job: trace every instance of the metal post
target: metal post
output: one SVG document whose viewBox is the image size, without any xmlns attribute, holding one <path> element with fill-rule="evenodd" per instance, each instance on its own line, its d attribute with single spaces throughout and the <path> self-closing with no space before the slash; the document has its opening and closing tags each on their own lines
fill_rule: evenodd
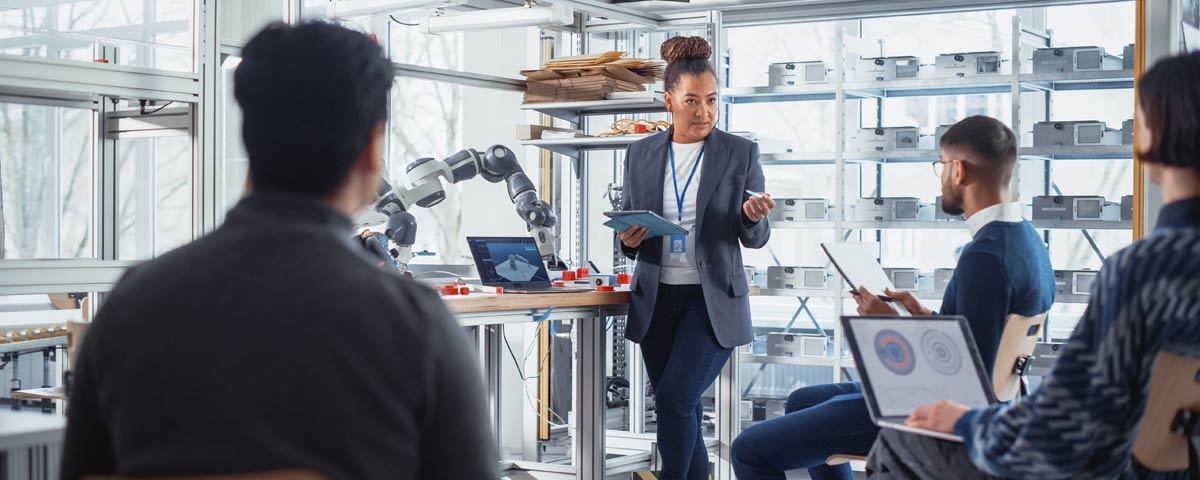
<svg viewBox="0 0 1200 480">
<path fill-rule="evenodd" d="M 483 381 L 487 388 L 487 400 L 494 440 L 498 448 L 500 439 L 499 432 L 501 399 L 500 394 L 500 352 L 501 347 L 498 331 L 501 326 L 482 325 L 474 328 L 475 337 L 480 369 L 483 375 Z"/>
<path fill-rule="evenodd" d="M 17 391 L 21 389 L 21 384 L 19 376 L 19 364 L 20 354 L 16 352 L 12 352 L 5 355 L 5 359 L 11 368 L 10 393 L 11 410 L 18 411 L 21 409 L 21 400 L 14 398 Z"/>
<path fill-rule="evenodd" d="M 630 396 L 629 409 L 630 414 L 629 427 L 630 433 L 645 433 L 646 405 L 646 379 L 643 359 L 639 345 L 626 340 L 627 350 L 626 358 L 628 362 L 629 398 Z"/>
<path fill-rule="evenodd" d="M 42 388 L 48 389 L 52 387 L 52 381 L 50 363 L 55 360 L 55 347 L 48 347 L 43 350 L 43 379 Z M 41 406 L 42 412 L 48 414 L 52 412 L 53 400 L 44 397 L 41 401 Z"/>
<path fill-rule="evenodd" d="M 100 232 L 96 237 L 96 254 L 100 260 L 117 260 L 119 234 L 118 230 L 119 222 L 118 214 L 119 208 L 118 180 L 116 158 L 116 140 L 108 137 L 106 133 L 107 115 L 115 109 L 115 99 L 103 97 L 94 116 L 94 131 L 96 148 L 95 159 L 96 164 L 95 209 L 93 231 Z"/>
<path fill-rule="evenodd" d="M 195 27 L 196 71 L 199 75 L 201 92 L 199 102 L 192 105 L 192 121 L 190 135 L 193 147 L 192 209 L 193 213 L 192 232 L 193 238 L 214 230 L 223 214 L 220 204 L 222 200 L 218 194 L 219 186 L 223 179 L 223 156 L 218 156 L 220 130 L 218 120 L 220 98 L 218 86 L 221 81 L 222 70 L 219 39 L 220 25 L 217 21 L 219 3 L 215 0 L 198 1 Z"/>
<path fill-rule="evenodd" d="M 576 361 L 575 366 L 576 375 L 574 404 L 575 440 L 575 463 L 577 471 L 577 478 L 581 480 L 603 480 L 605 471 L 605 407 L 603 387 L 604 380 L 603 376 L 605 356 L 605 329 L 603 311 L 600 315 L 590 318 L 578 319 L 574 324 Z"/>
<path fill-rule="evenodd" d="M 480 328 L 485 335 L 487 355 L 486 360 L 488 366 L 486 372 L 487 377 L 489 409 L 492 413 L 492 419 L 493 437 L 499 450 L 501 442 L 501 428 L 502 408 L 503 404 L 501 391 L 502 379 L 502 365 L 503 357 L 501 352 L 504 347 L 502 343 L 502 337 L 504 325 L 494 325 Z"/>
<path fill-rule="evenodd" d="M 846 199 L 845 179 L 844 143 L 846 132 L 846 100 L 844 87 L 846 62 L 846 28 L 839 28 L 835 45 L 835 107 L 836 137 L 834 154 L 835 166 L 835 191 L 834 218 L 834 229 L 844 240 L 844 216 Z M 839 323 L 835 321 L 833 353 L 834 355 L 833 382 L 841 381 L 841 349 L 843 334 Z M 835 319 L 841 316 L 844 302 L 843 289 L 837 288 L 835 296 Z"/>
</svg>

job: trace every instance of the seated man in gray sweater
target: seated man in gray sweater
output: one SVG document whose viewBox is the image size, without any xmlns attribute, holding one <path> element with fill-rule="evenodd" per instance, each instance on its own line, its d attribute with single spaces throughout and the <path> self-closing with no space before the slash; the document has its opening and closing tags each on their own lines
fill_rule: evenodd
<svg viewBox="0 0 1200 480">
<path fill-rule="evenodd" d="M 304 469 L 335 479 L 495 479 L 498 465 L 480 375 L 466 337 L 435 292 L 374 265 L 353 242 L 350 217 L 373 201 L 380 183 L 389 91 L 394 68 L 368 36 L 326 23 L 297 25 L 271 24 L 246 44 L 235 77 L 235 96 L 244 113 L 243 137 L 250 163 L 252 193 L 229 212 L 224 224 L 205 237 L 128 271 L 104 302 L 81 349 L 70 399 L 62 476 L 71 480 L 88 475 L 210 474 Z"/>
</svg>

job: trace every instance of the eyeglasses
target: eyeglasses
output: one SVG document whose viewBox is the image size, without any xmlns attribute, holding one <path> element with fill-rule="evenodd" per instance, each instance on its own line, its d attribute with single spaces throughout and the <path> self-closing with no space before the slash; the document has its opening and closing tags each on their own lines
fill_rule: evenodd
<svg viewBox="0 0 1200 480">
<path fill-rule="evenodd" d="M 944 161 L 939 159 L 931 162 L 935 175 L 939 178 L 941 177 L 946 164 L 954 163 L 954 160 L 948 161 Z"/>
</svg>

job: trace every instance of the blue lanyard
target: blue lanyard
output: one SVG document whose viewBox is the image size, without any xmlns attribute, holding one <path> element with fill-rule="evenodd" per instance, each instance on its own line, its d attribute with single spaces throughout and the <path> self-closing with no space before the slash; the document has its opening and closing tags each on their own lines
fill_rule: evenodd
<svg viewBox="0 0 1200 480">
<path fill-rule="evenodd" d="M 691 171 L 685 183 L 682 196 L 680 193 L 677 180 L 675 162 L 675 157 L 673 145 L 672 144 L 669 151 L 670 155 L 670 164 L 672 173 L 674 190 L 677 203 L 677 209 L 678 221 L 682 223 L 682 211 L 684 203 L 684 198 L 703 157 L 705 146 L 702 146 Z"/>
</svg>

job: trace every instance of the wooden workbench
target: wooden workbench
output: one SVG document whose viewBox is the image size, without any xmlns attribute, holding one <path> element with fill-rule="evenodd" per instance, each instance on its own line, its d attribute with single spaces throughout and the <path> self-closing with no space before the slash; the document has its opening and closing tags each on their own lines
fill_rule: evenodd
<svg viewBox="0 0 1200 480">
<path fill-rule="evenodd" d="M 503 294 L 499 295 L 475 293 L 465 296 L 444 296 L 443 299 L 452 313 L 478 313 L 553 308 L 607 306 L 628 304 L 630 297 L 630 291 L 609 292 L 551 293 L 539 294 Z"/>
</svg>

